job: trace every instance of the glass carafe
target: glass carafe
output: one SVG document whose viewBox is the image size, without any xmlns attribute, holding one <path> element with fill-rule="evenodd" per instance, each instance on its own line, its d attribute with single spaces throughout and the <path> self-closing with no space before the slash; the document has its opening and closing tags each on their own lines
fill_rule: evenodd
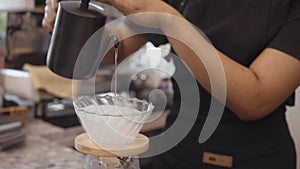
<svg viewBox="0 0 300 169">
<path fill-rule="evenodd" d="M 126 157 L 99 157 L 88 155 L 87 154 L 86 159 L 84 169 L 140 169 L 139 161 L 138 158 Z"/>
</svg>

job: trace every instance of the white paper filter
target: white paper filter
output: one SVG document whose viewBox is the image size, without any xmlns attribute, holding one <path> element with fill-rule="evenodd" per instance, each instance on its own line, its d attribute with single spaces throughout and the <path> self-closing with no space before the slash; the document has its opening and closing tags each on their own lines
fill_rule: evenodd
<svg viewBox="0 0 300 169">
<path fill-rule="evenodd" d="M 128 104 L 129 102 L 126 103 L 125 106 L 117 105 L 100 105 L 94 101 L 94 103 L 86 106 L 81 105 L 81 109 L 74 103 L 76 112 L 87 134 L 92 141 L 99 145 L 122 145 L 127 144 L 133 142 L 144 124 L 152 113 L 153 107 L 152 105 L 146 107 L 149 107 L 144 111 L 139 111 L 134 108 L 134 104 Z"/>
</svg>

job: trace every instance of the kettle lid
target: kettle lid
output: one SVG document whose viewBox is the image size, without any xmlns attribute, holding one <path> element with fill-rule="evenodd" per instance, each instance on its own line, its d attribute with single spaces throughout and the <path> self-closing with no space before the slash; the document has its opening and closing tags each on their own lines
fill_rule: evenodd
<svg viewBox="0 0 300 169">
<path fill-rule="evenodd" d="M 89 5 L 87 8 L 83 7 L 82 6 L 80 1 L 63 1 L 58 4 L 63 8 L 63 9 L 72 14 L 77 16 L 89 18 L 98 18 L 105 17 L 104 13 L 104 9 L 101 7 L 95 4 L 91 3 L 89 3 Z"/>
</svg>

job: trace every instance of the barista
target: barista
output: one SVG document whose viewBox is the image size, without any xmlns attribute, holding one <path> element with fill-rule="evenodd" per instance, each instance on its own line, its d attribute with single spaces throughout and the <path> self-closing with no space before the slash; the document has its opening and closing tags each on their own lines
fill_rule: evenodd
<svg viewBox="0 0 300 169">
<path fill-rule="evenodd" d="M 211 96 L 209 77 L 201 60 L 190 48 L 173 38 L 167 37 L 177 55 L 185 62 L 197 80 L 201 99 L 201 103 L 196 123 L 185 139 L 171 150 L 159 156 L 155 164 L 156 169 L 193 169 L 197 168 L 214 169 L 224 168 L 247 169 L 296 169 L 296 155 L 293 141 L 290 135 L 285 118 L 286 105 L 291 103 L 291 96 L 300 83 L 300 33 L 300 0 L 288 0 L 284 1 L 278 0 L 261 0 L 245 1 L 233 0 L 229 1 L 205 0 L 171 0 L 167 2 L 156 0 L 99 0 L 105 3 L 111 4 L 126 15 L 147 12 L 155 12 L 178 17 L 183 19 L 180 25 L 168 22 L 165 17 L 157 17 L 138 20 L 131 20 L 138 24 L 142 22 L 150 27 L 158 28 L 165 32 L 171 32 L 176 35 L 184 32 L 189 37 L 192 33 L 194 37 L 199 36 L 190 23 L 194 24 L 205 33 L 214 46 L 224 67 L 226 78 L 227 88 L 226 107 L 220 123 L 212 137 L 204 143 L 198 143 L 198 137 L 205 120 L 209 107 Z M 174 106 L 168 121 L 168 128 L 176 118 L 176 114 L 179 110 L 178 106 Z M 175 96 L 173 105 L 180 105 L 180 96 L 178 86 L 174 83 Z M 134 45 L 124 41 L 122 49 L 135 49 L 126 47 Z M 204 161 L 204 156 L 208 154 L 215 154 L 210 157 L 211 161 Z M 230 165 L 223 161 L 231 161 Z M 195 41 L 193 45 L 198 45 Z"/>
</svg>

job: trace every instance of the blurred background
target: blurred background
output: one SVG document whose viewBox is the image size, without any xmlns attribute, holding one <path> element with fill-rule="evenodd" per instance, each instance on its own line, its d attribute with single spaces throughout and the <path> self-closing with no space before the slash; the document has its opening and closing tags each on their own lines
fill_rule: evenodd
<svg viewBox="0 0 300 169">
<path fill-rule="evenodd" d="M 0 168 L 5 169 L 20 168 L 24 165 L 30 165 L 29 168 L 49 168 L 53 167 L 64 168 L 81 168 L 84 163 L 84 156 L 74 150 L 74 137 L 83 132 L 72 105 L 72 81 L 58 76 L 49 71 L 46 65 L 46 58 L 51 36 L 51 34 L 42 28 L 42 21 L 44 14 L 45 0 L 0 0 L 0 68 L 1 72 L 0 77 Z M 150 73 L 143 73 L 135 77 L 131 86 L 132 95 L 144 99 L 148 99 L 148 93 L 156 87 L 164 91 L 167 98 L 167 105 L 164 111 L 159 118 L 151 123 L 144 126 L 142 132 L 149 136 L 157 134 L 164 125 L 168 112 L 169 106 L 172 105 L 172 87 L 168 78 L 162 78 L 151 71 Z M 287 118 L 291 132 L 297 147 L 298 157 L 298 169 L 300 169 L 300 89 L 298 88 L 296 95 L 296 105 L 288 108 Z M 111 76 L 114 70 L 112 65 L 104 65 L 97 74 L 96 79 L 96 91 L 100 93 L 109 92 L 111 88 Z M 142 168 L 146 168 L 151 165 L 151 159 L 143 159 L 141 162 Z M 19 157 L 21 153 L 32 154 L 27 157 Z"/>
</svg>

